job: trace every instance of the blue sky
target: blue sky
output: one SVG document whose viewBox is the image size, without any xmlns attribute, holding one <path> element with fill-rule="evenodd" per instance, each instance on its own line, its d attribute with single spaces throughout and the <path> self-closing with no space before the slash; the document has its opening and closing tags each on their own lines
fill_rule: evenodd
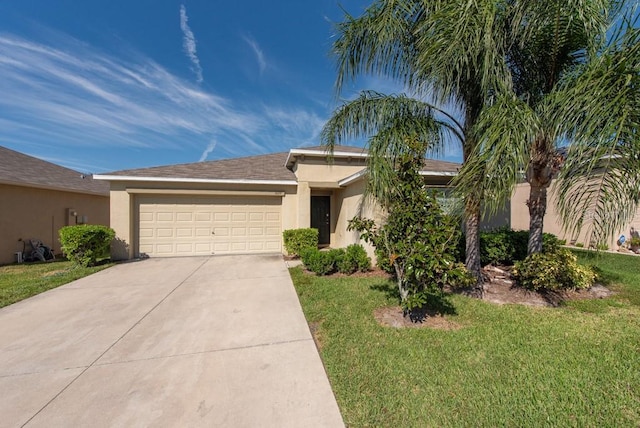
<svg viewBox="0 0 640 428">
<path fill-rule="evenodd" d="M 101 173 L 115 170 L 285 151 L 295 147 L 318 145 L 319 131 L 338 103 L 334 93 L 335 66 L 329 54 L 334 29 L 333 24 L 343 19 L 343 9 L 358 15 L 371 2 L 367 0 L 262 1 L 250 0 L 235 1 L 71 0 L 0 1 L 0 145 L 84 172 Z M 399 92 L 389 83 L 364 78 L 343 93 L 348 98 L 361 89 Z"/>
</svg>

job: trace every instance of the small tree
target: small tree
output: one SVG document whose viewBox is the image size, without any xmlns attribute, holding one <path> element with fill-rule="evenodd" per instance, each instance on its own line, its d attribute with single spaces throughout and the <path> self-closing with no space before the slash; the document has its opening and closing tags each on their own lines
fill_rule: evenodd
<svg viewBox="0 0 640 428">
<path fill-rule="evenodd" d="M 421 159 L 406 154 L 398 163 L 397 170 L 396 190 L 389 199 L 387 208 L 388 214 L 386 223 L 379 227 L 370 219 L 356 217 L 349 222 L 349 230 L 356 230 L 362 233 L 363 239 L 385 252 L 393 266 L 401 302 L 405 314 L 413 318 L 414 310 L 427 306 L 435 306 L 442 303 L 444 285 L 470 285 L 474 283 L 474 279 L 461 264 L 455 262 L 456 245 L 460 237 L 460 225 L 454 218 L 443 213 L 433 192 L 428 192 L 418 171 L 421 166 Z"/>
</svg>

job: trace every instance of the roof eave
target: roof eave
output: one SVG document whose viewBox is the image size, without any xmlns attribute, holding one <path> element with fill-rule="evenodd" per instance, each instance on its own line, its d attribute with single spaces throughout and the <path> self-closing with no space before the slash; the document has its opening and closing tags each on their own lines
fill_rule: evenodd
<svg viewBox="0 0 640 428">
<path fill-rule="evenodd" d="M 459 172 L 447 171 L 419 171 L 419 175 L 426 176 L 443 176 L 450 177 L 457 176 Z"/>
<path fill-rule="evenodd" d="M 243 179 L 212 179 L 190 178 L 160 177 L 147 177 L 111 175 L 94 175 L 93 178 L 97 180 L 116 181 L 134 181 L 161 182 L 184 183 L 199 183 L 222 184 L 254 184 L 277 185 L 297 185 L 297 181 L 293 180 L 265 180 Z"/>
<path fill-rule="evenodd" d="M 329 156 L 337 158 L 358 158 L 363 159 L 368 158 L 369 155 L 366 153 L 350 152 L 336 151 L 332 152 L 319 150 L 295 149 L 291 149 L 289 153 L 285 162 L 285 166 L 289 169 L 295 162 L 294 160 L 296 156 Z"/>
<path fill-rule="evenodd" d="M 4 180 L 0 179 L 0 184 L 12 186 L 23 187 L 46 190 L 65 192 L 72 193 L 109 197 L 109 190 L 103 192 L 99 191 L 95 191 L 83 189 L 67 188 L 60 186 L 47 185 L 43 184 Z"/>
</svg>

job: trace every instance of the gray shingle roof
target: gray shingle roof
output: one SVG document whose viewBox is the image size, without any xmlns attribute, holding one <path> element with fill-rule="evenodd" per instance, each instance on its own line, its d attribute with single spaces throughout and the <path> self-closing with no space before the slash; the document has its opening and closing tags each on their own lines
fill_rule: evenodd
<svg viewBox="0 0 640 428">
<path fill-rule="evenodd" d="M 461 169 L 461 164 L 453 162 L 444 161 L 432 159 L 424 159 L 424 165 L 422 171 L 428 172 L 457 173 Z"/>
<path fill-rule="evenodd" d="M 107 196 L 109 192 L 109 186 L 106 182 L 95 180 L 89 175 L 84 175 L 79 172 L 0 146 L 0 183 L 73 192 L 103 195 Z"/>
<path fill-rule="evenodd" d="M 269 154 L 219 160 L 152 167 L 146 168 L 123 170 L 104 174 L 105 176 L 180 179 L 232 180 L 296 181 L 296 175 L 284 165 L 289 157 L 289 152 Z M 450 162 L 427 159 L 423 171 L 434 172 L 443 172 L 446 176 L 459 170 L 460 164 Z M 346 146 L 336 146 L 333 151 L 360 154 L 366 154 L 366 150 L 360 147 Z M 324 146 L 296 148 L 295 151 L 327 151 Z"/>
<path fill-rule="evenodd" d="M 285 162 L 288 152 L 228 159 L 145 168 L 119 171 L 105 174 L 111 176 L 147 177 L 162 178 L 208 179 L 253 180 L 259 180 L 296 181 L 295 175 L 285 167 Z"/>
</svg>

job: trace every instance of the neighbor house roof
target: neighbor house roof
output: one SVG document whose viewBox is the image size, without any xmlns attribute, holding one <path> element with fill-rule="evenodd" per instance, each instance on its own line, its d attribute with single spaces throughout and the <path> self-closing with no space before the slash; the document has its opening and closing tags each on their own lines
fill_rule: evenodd
<svg viewBox="0 0 640 428">
<path fill-rule="evenodd" d="M 293 166 L 297 160 L 306 157 L 325 157 L 329 155 L 325 146 L 316 146 L 294 149 L 287 152 L 227 159 L 163 166 L 117 171 L 102 175 L 96 176 L 96 179 L 120 181 L 144 181 L 179 182 L 251 183 L 258 184 L 297 184 L 296 177 L 293 171 Z M 460 167 L 458 163 L 427 159 L 420 174 L 449 176 L 456 175 Z M 358 158 L 365 159 L 368 155 L 365 148 L 349 146 L 335 146 L 332 155 L 337 158 Z M 359 173 L 351 177 L 345 178 L 347 184 L 363 176 Z"/>
<path fill-rule="evenodd" d="M 70 169 L 0 146 L 0 183 L 4 184 L 47 189 L 101 195 L 109 195 L 109 183 L 94 180 L 91 175 L 86 175 L 74 170 Z"/>
</svg>

